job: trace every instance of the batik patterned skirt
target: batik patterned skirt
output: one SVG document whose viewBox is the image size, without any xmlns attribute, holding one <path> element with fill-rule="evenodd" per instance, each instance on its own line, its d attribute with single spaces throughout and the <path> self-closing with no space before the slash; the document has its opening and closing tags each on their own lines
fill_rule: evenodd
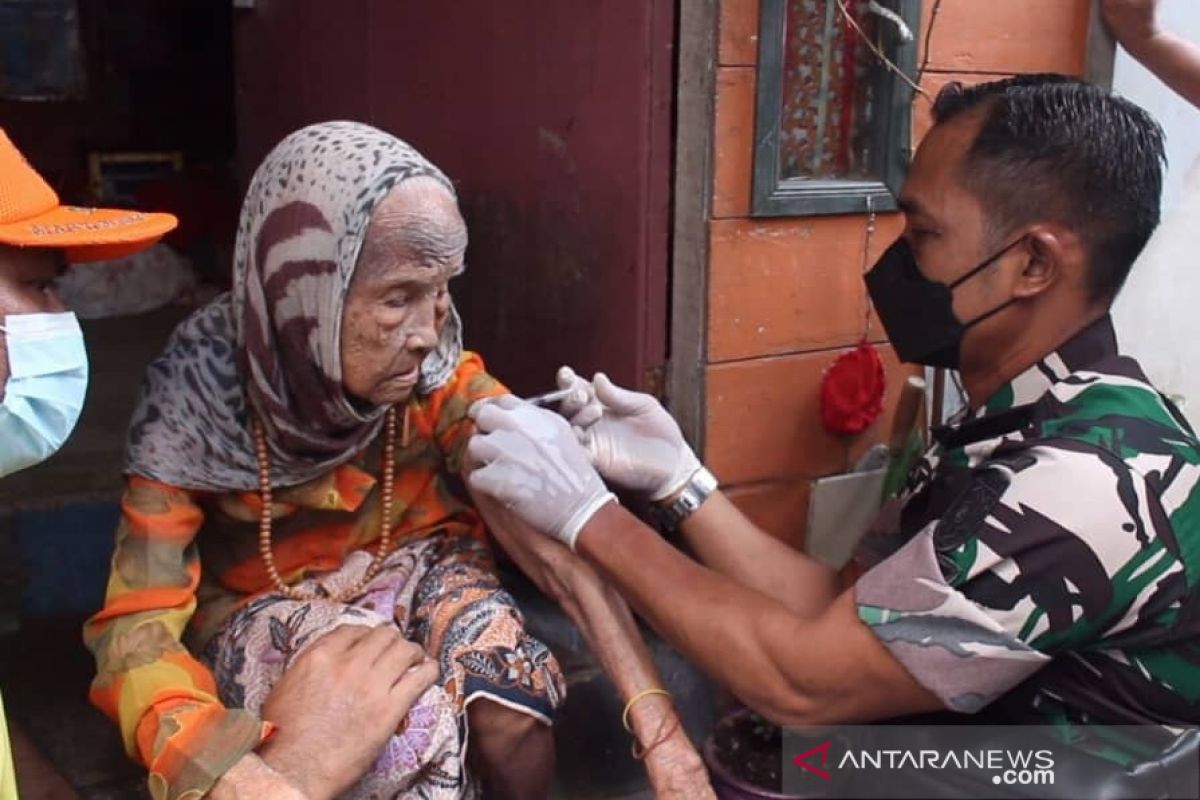
<svg viewBox="0 0 1200 800">
<path fill-rule="evenodd" d="M 368 774 L 343 797 L 365 800 L 369 798 L 456 798 L 476 796 L 477 788 L 466 767 L 467 705 L 479 699 L 491 700 L 550 724 L 552 712 L 566 694 L 561 670 L 548 648 L 525 632 L 523 618 L 510 595 L 501 589 L 490 552 L 481 544 L 467 536 L 436 535 L 400 548 L 386 559 L 380 574 L 347 603 L 319 599 L 298 601 L 276 594 L 260 597 L 229 619 L 205 649 L 204 657 L 214 672 L 223 703 L 259 712 L 271 689 L 296 658 L 321 637 L 341 625 L 396 625 L 407 639 L 420 643 L 440 665 L 441 679 L 417 701 Z M 299 589 L 316 589 L 333 597 L 358 582 L 372 560 L 368 552 L 354 552 L 338 570 L 301 583 Z"/>
</svg>

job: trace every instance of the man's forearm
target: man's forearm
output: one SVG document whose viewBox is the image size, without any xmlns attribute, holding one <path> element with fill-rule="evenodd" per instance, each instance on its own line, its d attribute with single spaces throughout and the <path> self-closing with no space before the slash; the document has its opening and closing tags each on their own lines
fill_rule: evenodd
<svg viewBox="0 0 1200 800">
<path fill-rule="evenodd" d="M 278 800 L 311 800 L 308 795 L 253 753 L 249 753 L 243 757 L 220 778 L 207 795 L 214 800 L 258 800 L 258 798 L 278 798 Z"/>
<path fill-rule="evenodd" d="M 804 620 L 774 599 L 703 568 L 666 543 L 623 508 L 611 503 L 596 514 L 584 529 L 576 547 L 656 631 L 694 663 L 752 707 L 761 710 L 778 707 L 789 682 L 768 643 L 772 637 L 787 636 Z"/>
<path fill-rule="evenodd" d="M 894 659 L 871 630 L 860 621 L 853 590 L 842 592 L 821 615 L 808 619 L 789 610 L 779 602 L 701 566 L 661 540 L 652 530 L 614 503 L 594 515 L 577 540 L 577 549 L 667 641 L 756 711 L 781 724 L 821 724 L 862 721 L 939 709 L 943 706 Z"/>
<path fill-rule="evenodd" d="M 1160 31 L 1144 39 L 1135 39 L 1123 44 L 1134 57 L 1172 89 L 1195 106 L 1200 107 L 1200 46 L 1168 31 Z"/>
<path fill-rule="evenodd" d="M 824 611 L 838 594 L 837 575 L 833 570 L 758 528 L 720 492 L 716 492 L 680 526 L 686 541 L 701 562 L 738 583 L 772 597 L 800 616 L 811 617 Z"/>
</svg>

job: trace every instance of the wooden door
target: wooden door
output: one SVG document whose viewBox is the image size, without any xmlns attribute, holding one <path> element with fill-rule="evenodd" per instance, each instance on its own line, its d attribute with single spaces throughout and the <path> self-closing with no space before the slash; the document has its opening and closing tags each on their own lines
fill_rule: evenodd
<svg viewBox="0 0 1200 800">
<path fill-rule="evenodd" d="M 235 12 L 239 161 L 245 175 L 278 139 L 298 126 L 319 120 L 350 118 L 371 122 L 411 142 L 456 181 L 470 231 L 467 274 L 454 289 L 466 326 L 468 345 L 484 354 L 493 372 L 522 394 L 550 388 L 557 365 L 568 362 L 585 371 L 604 369 L 617 381 L 645 386 L 666 357 L 668 217 L 674 3 L 670 0 L 461 0 L 450 4 L 407 0 L 258 0 L 254 8 Z"/>
</svg>

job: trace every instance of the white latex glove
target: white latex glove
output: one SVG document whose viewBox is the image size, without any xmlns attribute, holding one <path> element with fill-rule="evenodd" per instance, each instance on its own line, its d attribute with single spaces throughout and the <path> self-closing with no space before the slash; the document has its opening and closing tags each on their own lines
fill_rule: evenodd
<svg viewBox="0 0 1200 800">
<path fill-rule="evenodd" d="M 561 416 L 509 395 L 476 403 L 469 411 L 478 431 L 467 445 L 468 463 L 476 467 L 467 478 L 471 488 L 496 500 L 527 524 L 558 539 L 573 550 L 580 531 L 597 511 L 615 497 L 610 493 L 568 424 Z"/>
<path fill-rule="evenodd" d="M 603 373 L 597 373 L 592 383 L 580 378 L 568 367 L 562 367 L 557 376 L 559 388 L 576 390 L 560 404 L 560 412 L 570 420 L 580 442 L 591 456 L 592 462 L 606 480 L 623 488 L 645 494 L 653 501 L 661 501 L 679 492 L 702 464 L 685 440 L 677 423 L 653 396 L 624 389 L 616 385 Z"/>
</svg>

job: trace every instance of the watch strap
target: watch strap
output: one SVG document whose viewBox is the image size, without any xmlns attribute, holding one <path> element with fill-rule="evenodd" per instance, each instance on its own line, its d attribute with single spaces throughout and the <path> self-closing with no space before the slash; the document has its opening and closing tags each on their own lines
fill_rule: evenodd
<svg viewBox="0 0 1200 800">
<path fill-rule="evenodd" d="M 663 523 L 672 528 L 678 527 L 681 523 L 697 510 L 718 487 L 718 483 L 714 475 L 705 466 L 700 466 L 687 481 L 682 489 L 672 500 L 660 503 L 657 510 Z"/>
</svg>

